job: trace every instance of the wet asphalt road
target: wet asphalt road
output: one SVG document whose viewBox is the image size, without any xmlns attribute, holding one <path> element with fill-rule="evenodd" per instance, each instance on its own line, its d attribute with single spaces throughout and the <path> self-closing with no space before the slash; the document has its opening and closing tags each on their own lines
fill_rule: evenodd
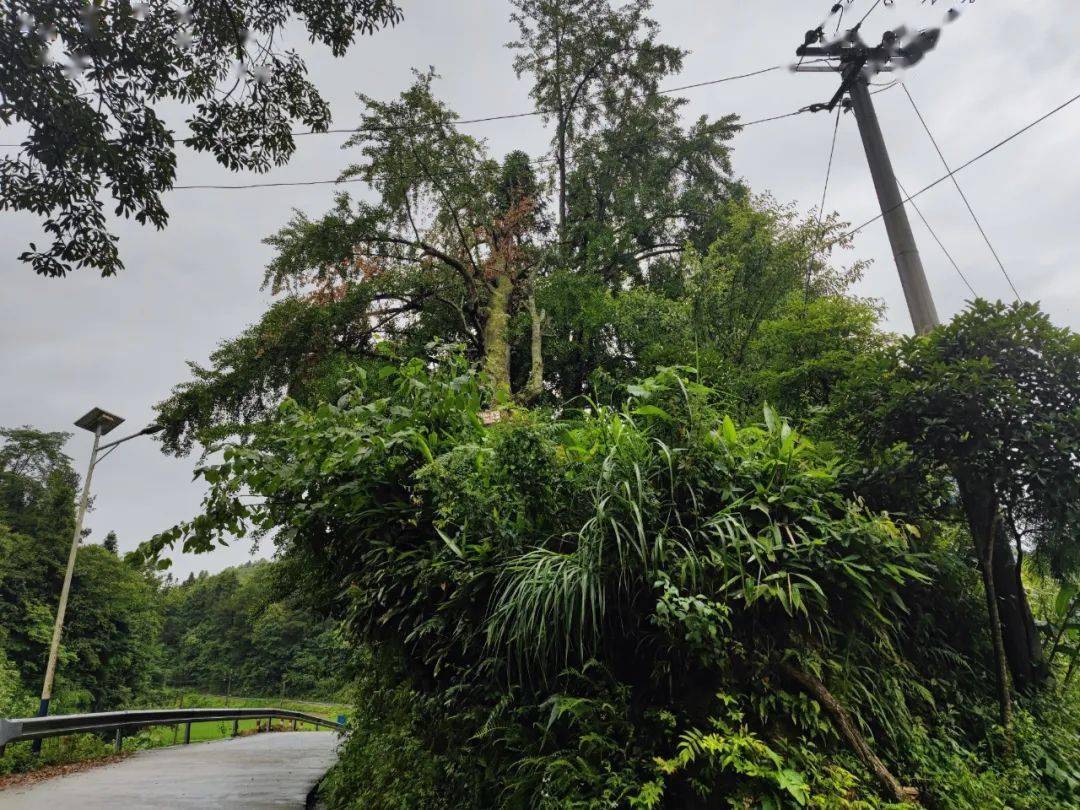
<svg viewBox="0 0 1080 810">
<path fill-rule="evenodd" d="M 86 810 L 132 808 L 201 808 L 248 808 L 304 808 L 307 795 L 336 759 L 337 734 L 329 732 L 282 732 L 142 751 L 120 762 L 49 780 L 34 785 L 0 791 L 0 809 L 5 810 Z"/>
</svg>

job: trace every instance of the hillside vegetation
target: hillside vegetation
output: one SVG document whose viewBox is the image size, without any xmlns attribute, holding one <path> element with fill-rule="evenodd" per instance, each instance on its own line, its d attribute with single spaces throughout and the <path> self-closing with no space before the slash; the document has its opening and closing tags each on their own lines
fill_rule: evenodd
<svg viewBox="0 0 1080 810">
<path fill-rule="evenodd" d="M 949 323 L 914 339 L 883 332 L 880 305 L 853 293 L 866 263 L 839 261 L 851 235 L 827 212 L 802 213 L 751 190 L 732 173 L 736 116 L 687 120 L 678 95 L 658 92 L 682 66 L 684 51 L 662 42 L 647 2 L 513 0 L 515 65 L 552 137 L 547 155 L 492 154 L 436 95 L 437 73 L 426 71 L 392 101 L 361 96 L 362 114 L 342 177 L 368 184 L 357 198 L 341 192 L 325 216 L 298 214 L 266 242 L 276 251 L 265 276 L 278 301 L 158 406 L 166 451 L 211 450 L 197 471 L 210 486 L 203 514 L 158 536 L 140 551 L 149 563 L 174 547 L 205 552 L 244 533 L 271 534 L 299 601 L 338 621 L 359 662 L 353 735 L 323 791 L 330 807 L 873 807 L 904 803 L 971 808 L 1080 806 L 1077 592 L 1080 557 L 1080 336 L 1051 324 L 1035 303 L 973 301 Z"/>
<path fill-rule="evenodd" d="M 158 407 L 167 451 L 211 450 L 197 471 L 211 487 L 201 515 L 158 536 L 140 551 L 149 563 L 176 547 L 203 552 L 250 532 L 272 535 L 299 602 L 337 620 L 358 659 L 353 733 L 323 792 L 330 807 L 875 807 L 916 802 L 935 807 L 1080 807 L 1077 593 L 1080 553 L 1080 337 L 1050 323 L 1035 304 L 973 301 L 947 325 L 913 339 L 882 331 L 880 304 L 853 294 L 866 263 L 838 261 L 850 238 L 834 215 L 801 212 L 750 191 L 732 172 L 736 116 L 685 120 L 678 95 L 657 92 L 681 66 L 684 52 L 662 42 L 647 3 L 513 1 L 515 64 L 553 138 L 543 163 L 518 150 L 494 156 L 436 95 L 437 73 L 421 71 L 396 100 L 361 97 L 362 115 L 342 177 L 369 185 L 357 198 L 341 192 L 323 217 L 299 213 L 266 242 L 276 250 L 265 281 L 278 298 L 259 322 L 225 343 Z"/>
</svg>

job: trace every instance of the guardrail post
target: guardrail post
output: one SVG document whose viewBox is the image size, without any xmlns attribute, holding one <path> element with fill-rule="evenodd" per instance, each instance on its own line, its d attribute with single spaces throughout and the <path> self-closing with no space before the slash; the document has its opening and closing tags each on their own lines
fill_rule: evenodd
<svg viewBox="0 0 1080 810">
<path fill-rule="evenodd" d="M 297 730 L 297 719 L 294 718 L 292 721 L 292 730 L 295 731 Z"/>
<path fill-rule="evenodd" d="M 191 722 L 187 722 L 185 725 L 184 744 L 189 744 L 191 735 Z"/>
<path fill-rule="evenodd" d="M 121 753 L 122 747 L 122 727 L 117 727 L 115 732 L 114 749 L 114 753 L 117 754 Z"/>
<path fill-rule="evenodd" d="M 238 736 L 239 730 L 239 718 L 235 718 L 233 722 L 232 736 L 234 737 Z"/>
</svg>

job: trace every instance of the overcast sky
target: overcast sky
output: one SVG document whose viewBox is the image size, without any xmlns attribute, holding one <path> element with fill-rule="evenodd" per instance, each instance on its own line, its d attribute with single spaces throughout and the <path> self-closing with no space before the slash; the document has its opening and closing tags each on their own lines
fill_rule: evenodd
<svg viewBox="0 0 1080 810">
<path fill-rule="evenodd" d="M 0 213 L 0 425 L 77 431 L 67 449 L 83 474 L 91 436 L 70 426 L 94 404 L 123 415 L 134 431 L 152 420 L 152 406 L 187 376 L 187 360 L 204 361 L 215 345 L 257 319 L 269 300 L 258 288 L 270 253 L 261 240 L 284 224 L 294 207 L 318 215 L 331 203 L 332 188 L 319 186 L 238 191 L 173 191 L 165 197 L 172 221 L 161 233 L 126 221 L 116 224 L 126 271 L 108 280 L 83 270 L 65 279 L 42 279 L 15 259 L 37 230 L 33 218 Z M 981 0 L 956 4 L 964 14 L 945 29 L 939 47 L 903 78 L 954 167 L 1080 91 L 1080 5 L 1074 0 Z M 405 19 L 397 28 L 363 39 L 341 60 L 297 40 L 340 128 L 359 120 L 355 91 L 389 99 L 410 84 L 410 68 L 433 66 L 443 76 L 435 88 L 464 119 L 528 110 L 527 84 L 515 78 L 505 43 L 515 36 L 503 0 L 403 0 Z M 1080 164 L 1076 159 L 1080 101 L 960 174 L 959 179 L 1022 296 L 1040 301 L 1056 323 L 1080 328 L 1080 280 L 1074 260 L 1078 239 Z M 657 0 L 655 12 L 666 42 L 690 50 L 683 73 L 669 82 L 678 86 L 791 62 L 794 49 L 830 6 L 826 0 Z M 140 438 L 118 449 L 94 474 L 95 505 L 87 520 L 95 543 L 115 529 L 124 551 L 198 510 L 203 488 L 192 480 L 193 459 L 162 456 L 155 441 Z M 821 112 L 749 127 L 733 142 L 735 171 L 755 190 L 810 210 L 820 198 L 833 123 Z M 688 116 L 736 113 L 749 121 L 829 99 L 836 86 L 835 75 L 773 72 L 754 78 L 686 91 Z M 951 185 L 944 182 L 917 202 L 980 296 L 1010 300 L 1009 288 Z M 345 135 L 302 137 L 292 163 L 265 176 L 231 174 L 206 157 L 181 151 L 177 184 L 333 179 L 349 158 L 339 149 Z M 901 89 L 895 88 L 874 96 L 897 175 L 910 192 L 940 177 L 941 165 Z M 879 212 L 854 120 L 842 116 L 826 206 L 856 225 Z M 889 329 L 911 331 L 883 226 L 878 221 L 859 235 L 850 256 L 874 261 L 858 292 L 884 300 Z M 948 319 L 971 295 L 917 218 L 910 213 L 939 313 Z M 518 147 L 540 156 L 549 138 L 535 118 L 523 118 L 469 126 L 498 156 Z M 948 3 L 897 0 L 876 10 L 862 29 L 868 41 L 900 23 L 915 27 L 939 24 Z M 174 572 L 217 570 L 249 558 L 245 544 L 208 555 L 176 557 Z M 874 0 L 855 0 L 846 22 L 870 8 Z M 2 142 L 18 140 L 18 128 L 0 131 Z"/>
</svg>

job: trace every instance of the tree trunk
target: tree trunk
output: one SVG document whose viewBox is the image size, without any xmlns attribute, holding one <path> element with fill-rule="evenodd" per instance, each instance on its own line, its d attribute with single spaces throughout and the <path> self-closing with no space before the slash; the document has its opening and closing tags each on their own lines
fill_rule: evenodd
<svg viewBox="0 0 1080 810">
<path fill-rule="evenodd" d="M 918 795 L 917 789 L 902 786 L 870 748 L 845 708 L 828 690 L 822 682 L 810 673 L 800 669 L 787 662 L 782 662 L 781 668 L 782 673 L 815 699 L 830 717 L 834 726 L 845 741 L 853 750 L 866 767 L 872 772 L 893 800 L 904 803 L 916 803 Z"/>
<path fill-rule="evenodd" d="M 567 205 L 566 198 L 566 154 L 565 123 L 559 125 L 558 138 L 558 155 L 557 159 L 558 169 L 558 231 L 560 246 L 560 251 L 565 251 L 566 236 L 565 232 L 566 212 Z"/>
<path fill-rule="evenodd" d="M 985 592 L 989 626 L 994 655 L 994 668 L 998 694 L 1001 724 L 1005 729 L 1010 729 L 1012 712 L 1007 657 L 997 590 L 998 581 L 994 574 L 994 558 L 999 550 L 996 540 L 1005 534 L 1000 529 L 999 506 L 992 484 L 981 482 L 964 475 L 957 477 L 959 488 L 977 554 Z"/>
<path fill-rule="evenodd" d="M 562 59 L 562 35 L 560 18 L 555 37 L 555 68 L 556 94 L 558 99 L 557 140 L 558 192 L 558 218 L 557 227 L 559 243 L 559 256 L 564 255 L 565 243 L 566 197 L 566 111 L 564 107 L 562 80 L 563 76 Z"/>
<path fill-rule="evenodd" d="M 507 275 L 499 275 L 493 283 L 487 308 L 487 316 L 484 328 L 484 369 L 493 388 L 497 405 L 504 404 L 509 400 L 510 388 L 509 307 L 513 284 Z"/>
<path fill-rule="evenodd" d="M 1019 690 L 1024 691 L 1042 682 L 1046 676 L 1041 642 L 1006 532 L 994 529 L 1001 525 L 997 502 L 990 485 L 983 485 L 964 474 L 957 474 L 957 480 L 965 511 L 980 563 L 985 556 L 989 556 L 996 609 L 1004 653 L 1014 686 Z M 987 543 L 992 545 L 989 555 L 984 550 Z"/>
<path fill-rule="evenodd" d="M 524 394 L 524 401 L 530 402 L 540 397 L 543 392 L 543 380 L 544 370 L 542 350 L 542 324 L 545 313 L 537 310 L 535 302 L 535 294 L 531 289 L 527 301 L 527 306 L 531 323 L 531 339 L 530 343 L 531 357 L 530 372 Z"/>
<path fill-rule="evenodd" d="M 993 566 L 993 576 L 1007 657 L 1014 684 L 1018 690 L 1025 691 L 1043 682 L 1047 674 L 1042 645 L 1020 574 L 1020 568 L 1007 535 L 999 518 L 999 530 L 994 533 Z"/>
<path fill-rule="evenodd" d="M 995 662 L 995 676 L 997 684 L 999 704 L 999 717 L 1001 724 L 1008 732 L 1012 728 L 1012 708 L 1010 688 L 1002 630 L 993 572 L 994 541 L 993 536 L 1000 533 L 1000 521 L 995 520 L 991 530 L 991 537 L 983 541 L 980 551 L 980 568 L 982 573 Z"/>
</svg>

